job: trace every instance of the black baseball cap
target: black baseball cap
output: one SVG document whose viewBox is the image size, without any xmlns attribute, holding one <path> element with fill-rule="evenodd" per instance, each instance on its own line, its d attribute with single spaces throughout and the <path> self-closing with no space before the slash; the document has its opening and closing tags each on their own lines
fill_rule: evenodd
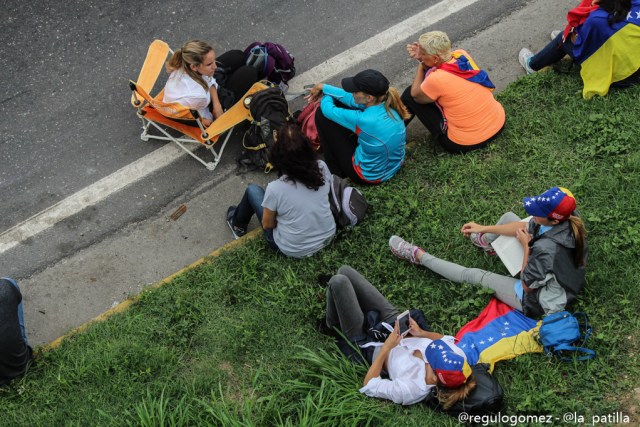
<svg viewBox="0 0 640 427">
<path fill-rule="evenodd" d="M 383 74 L 376 70 L 368 69 L 358 73 L 354 77 L 344 78 L 342 81 L 342 86 L 344 90 L 351 93 L 361 91 L 374 96 L 381 96 L 386 94 L 389 88 L 389 81 Z"/>
</svg>

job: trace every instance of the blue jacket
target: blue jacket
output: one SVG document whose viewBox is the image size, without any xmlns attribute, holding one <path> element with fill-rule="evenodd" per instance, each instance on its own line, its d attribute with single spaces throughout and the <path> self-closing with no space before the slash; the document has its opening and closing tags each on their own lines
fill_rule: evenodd
<svg viewBox="0 0 640 427">
<path fill-rule="evenodd" d="M 323 90 L 324 95 L 320 105 L 323 115 L 329 119 L 354 132 L 358 137 L 358 144 L 352 160 L 355 171 L 364 179 L 371 182 L 381 182 L 392 178 L 400 168 L 403 162 L 405 153 L 406 132 L 404 123 L 396 111 L 391 110 L 393 117 L 389 116 L 383 104 L 366 108 L 362 105 L 355 103 L 353 95 L 340 88 L 325 84 Z M 342 108 L 335 105 L 335 100 L 351 108 Z"/>
</svg>

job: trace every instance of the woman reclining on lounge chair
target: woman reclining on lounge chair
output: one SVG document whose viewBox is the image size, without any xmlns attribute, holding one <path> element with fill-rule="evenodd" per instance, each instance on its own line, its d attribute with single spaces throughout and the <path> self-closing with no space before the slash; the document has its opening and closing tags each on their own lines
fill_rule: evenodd
<svg viewBox="0 0 640 427">
<path fill-rule="evenodd" d="M 164 90 L 164 103 L 176 102 L 184 106 L 197 110 L 205 127 L 209 125 L 237 100 L 241 98 L 258 79 L 258 69 L 245 65 L 244 53 L 239 50 L 232 50 L 223 54 L 217 59 L 213 48 L 205 42 L 196 40 L 186 42 L 183 47 L 175 52 L 166 64 L 166 68 L 170 75 Z M 219 93 L 221 87 L 214 76 L 218 67 L 225 69 L 227 76 L 223 88 L 233 93 L 233 99 L 223 100 Z"/>
</svg>

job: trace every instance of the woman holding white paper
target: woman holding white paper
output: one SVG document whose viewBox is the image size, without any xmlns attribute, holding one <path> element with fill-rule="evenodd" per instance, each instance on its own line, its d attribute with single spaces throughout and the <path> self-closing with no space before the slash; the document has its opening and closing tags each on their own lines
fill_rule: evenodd
<svg viewBox="0 0 640 427">
<path fill-rule="evenodd" d="M 471 222 L 464 224 L 460 231 L 488 253 L 495 254 L 490 243 L 500 235 L 514 236 L 523 247 L 524 255 L 519 279 L 474 268 L 468 268 L 437 258 L 397 236 L 392 236 L 389 242 L 392 253 L 415 264 L 420 264 L 454 282 L 474 284 L 494 290 L 497 298 L 530 317 L 535 317 L 560 311 L 573 302 L 584 287 L 585 270 L 587 255 L 586 231 L 581 219 L 575 215 L 576 202 L 570 190 L 555 186 L 539 196 L 523 198 L 525 211 L 534 218 L 524 223 L 513 213 L 504 214 L 497 225 L 486 226 Z"/>
</svg>

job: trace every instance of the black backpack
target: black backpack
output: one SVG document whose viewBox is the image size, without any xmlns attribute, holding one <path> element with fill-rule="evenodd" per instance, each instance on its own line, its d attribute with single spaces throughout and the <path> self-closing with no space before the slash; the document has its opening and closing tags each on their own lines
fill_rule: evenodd
<svg viewBox="0 0 640 427">
<path fill-rule="evenodd" d="M 279 87 L 272 87 L 253 94 L 250 100 L 249 107 L 252 118 L 249 128 L 245 133 L 243 137 L 243 150 L 239 161 L 242 165 L 250 167 L 263 169 L 267 174 L 273 168 L 269 161 L 269 152 L 275 141 L 274 135 L 275 131 L 292 119 L 289 110 L 288 104 L 282 91 Z"/>
<path fill-rule="evenodd" d="M 338 228 L 352 227 L 361 222 L 364 218 L 368 205 L 364 196 L 358 189 L 348 185 L 344 179 L 334 174 L 332 177 L 332 183 L 329 194 L 330 207 Z"/>
<path fill-rule="evenodd" d="M 443 411 L 450 415 L 456 416 L 463 412 L 474 415 L 482 415 L 498 413 L 502 409 L 504 402 L 504 392 L 497 380 L 489 371 L 489 364 L 475 364 L 471 369 L 477 385 L 467 396 L 464 400 L 456 402 L 452 407 L 445 411 L 443 410 L 437 397 L 437 391 L 435 387 L 431 389 L 424 401 L 429 407 Z"/>
</svg>

